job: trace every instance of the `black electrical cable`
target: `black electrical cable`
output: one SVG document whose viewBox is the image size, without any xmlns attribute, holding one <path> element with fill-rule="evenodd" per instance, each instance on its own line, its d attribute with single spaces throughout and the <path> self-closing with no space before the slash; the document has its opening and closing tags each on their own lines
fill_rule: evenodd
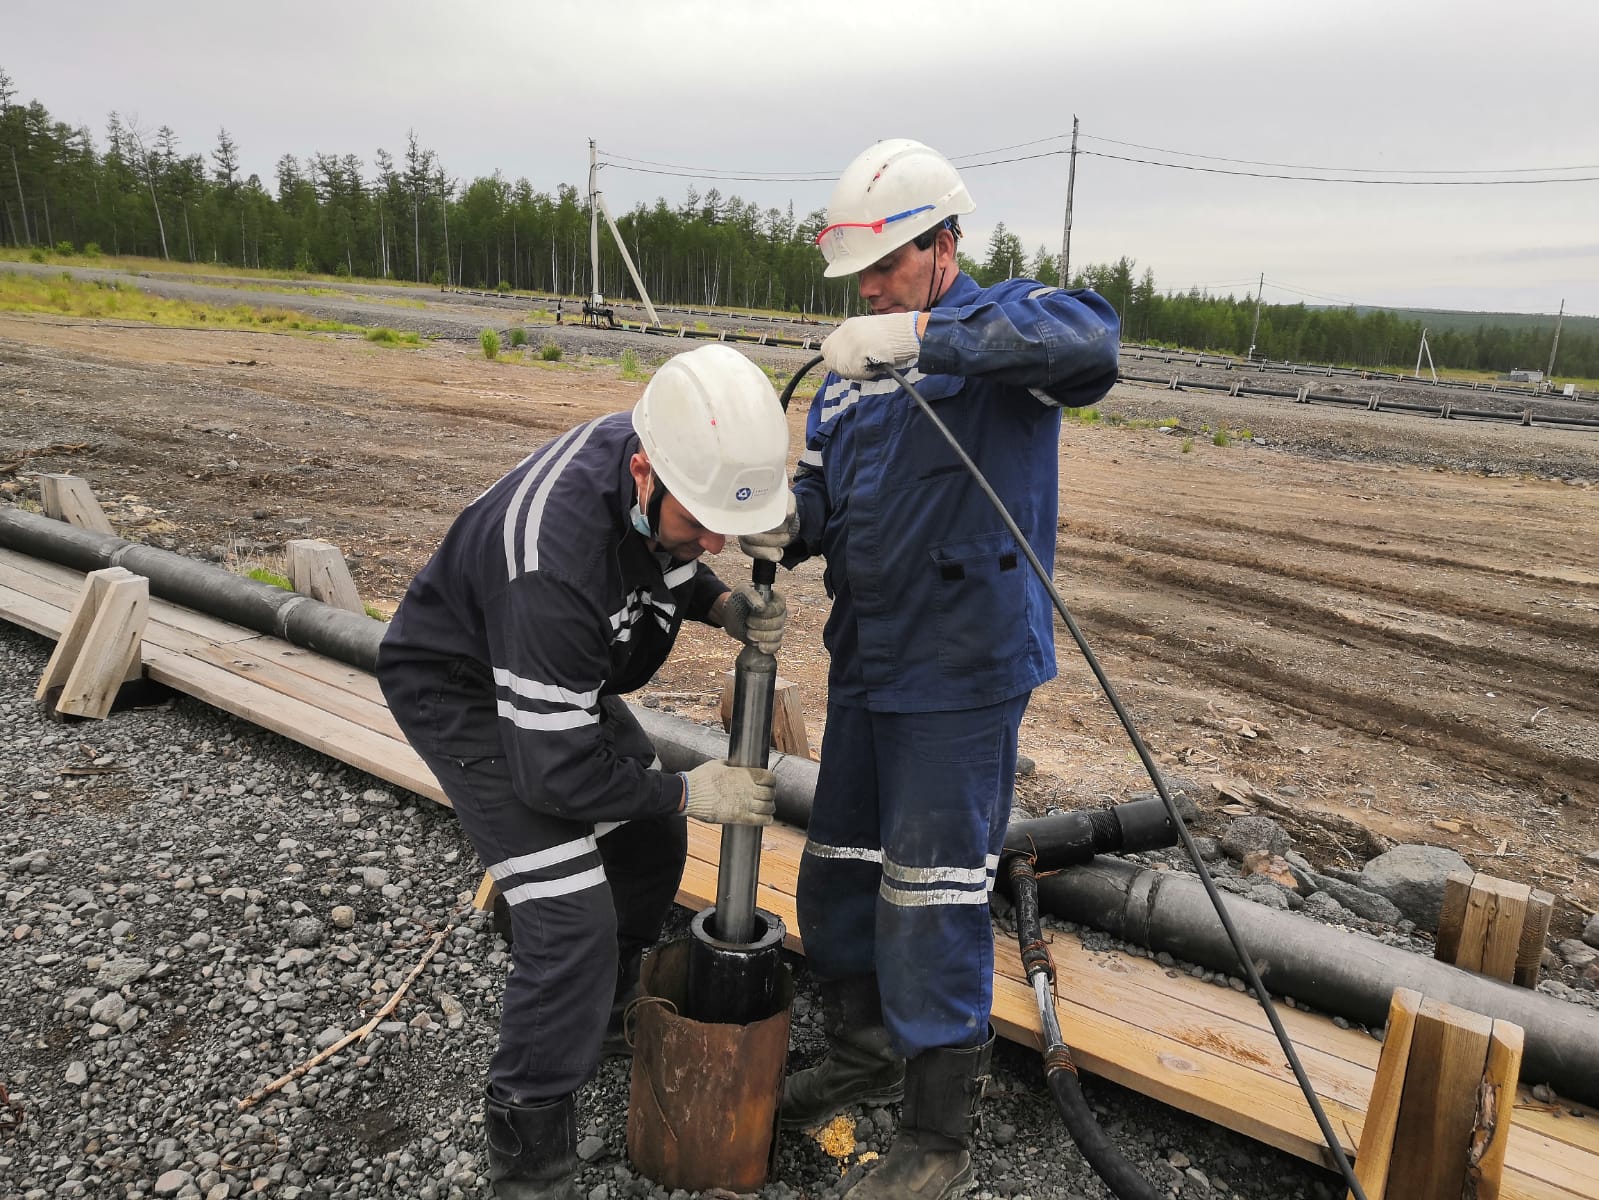
<svg viewBox="0 0 1599 1200">
<path fill-rule="evenodd" d="M 910 396 L 946 440 L 1003 521 L 1035 573 L 1050 594 L 1053 603 L 1121 723 L 1163 803 L 1200 878 L 1251 988 L 1261 1005 L 1314 1116 L 1336 1165 L 1356 1200 L 1365 1200 L 1365 1194 L 1306 1074 L 1269 995 L 1223 903 L 1218 890 L 1175 805 L 1148 750 L 1076 622 L 1026 538 L 982 472 L 913 384 L 895 367 L 883 363 L 880 368 L 893 378 Z"/>
</svg>

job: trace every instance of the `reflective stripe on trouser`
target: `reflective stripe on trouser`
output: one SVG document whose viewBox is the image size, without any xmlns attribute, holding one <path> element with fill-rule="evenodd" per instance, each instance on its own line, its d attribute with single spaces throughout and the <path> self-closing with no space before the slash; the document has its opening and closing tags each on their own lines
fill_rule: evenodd
<svg viewBox="0 0 1599 1200">
<path fill-rule="evenodd" d="M 992 997 L 993 939 L 987 903 L 1013 800 L 1017 734 L 1027 695 L 992 706 L 951 712 L 894 714 L 829 703 L 816 792 L 797 887 L 798 925 L 812 969 L 820 980 L 870 974 L 878 977 L 885 1022 L 896 1052 L 908 1057 L 938 1046 L 973 1046 L 985 1040 Z"/>
<path fill-rule="evenodd" d="M 631 949 L 655 942 L 680 882 L 686 856 L 686 821 L 678 814 L 596 826 L 536 813 L 517 798 L 505 758 L 443 758 L 419 751 L 451 801 L 465 833 L 508 902 L 513 934 L 512 963 L 503 998 L 499 1045 L 489 1064 L 489 1084 L 497 1098 L 522 1105 L 572 1094 L 595 1074 L 617 980 L 618 944 Z"/>
</svg>

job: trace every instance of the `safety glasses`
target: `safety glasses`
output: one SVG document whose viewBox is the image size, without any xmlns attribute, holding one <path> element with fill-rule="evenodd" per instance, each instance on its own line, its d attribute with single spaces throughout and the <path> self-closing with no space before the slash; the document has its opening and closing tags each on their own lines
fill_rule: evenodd
<svg viewBox="0 0 1599 1200">
<path fill-rule="evenodd" d="M 927 204 L 891 215 L 872 222 L 839 222 L 826 226 L 816 235 L 815 242 L 827 262 L 832 263 L 836 249 L 843 244 L 842 230 L 852 228 L 866 229 L 875 234 L 881 234 L 887 225 L 934 209 L 935 205 Z M 840 231 L 834 238 L 828 240 L 828 234 Z"/>
</svg>

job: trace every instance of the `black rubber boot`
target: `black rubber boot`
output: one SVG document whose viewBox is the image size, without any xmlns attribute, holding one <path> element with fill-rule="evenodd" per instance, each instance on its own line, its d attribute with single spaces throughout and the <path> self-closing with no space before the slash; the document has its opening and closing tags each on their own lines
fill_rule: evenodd
<svg viewBox="0 0 1599 1200">
<path fill-rule="evenodd" d="M 521 1105 L 503 1102 L 488 1094 L 485 1103 L 485 1127 L 491 1183 L 496 1200 L 579 1200 L 575 1181 L 581 1164 L 576 1152 L 575 1096 L 569 1096 L 544 1103 Z"/>
<path fill-rule="evenodd" d="M 876 976 L 860 976 L 819 984 L 823 1008 L 823 1024 L 830 1046 L 826 1057 L 816 1066 L 790 1074 L 784 1081 L 779 1123 L 786 1128 L 810 1128 L 820 1125 L 848 1106 L 864 1104 L 887 1104 L 898 1100 L 904 1092 L 906 1063 L 893 1052 L 883 1020 Z"/>
<path fill-rule="evenodd" d="M 606 1030 L 601 1046 L 601 1058 L 631 1057 L 634 1049 L 627 1041 L 626 1014 L 627 1006 L 641 994 L 640 975 L 643 947 L 621 946 L 619 954 L 618 977 Z"/>
<path fill-rule="evenodd" d="M 979 1046 L 964 1048 L 934 1048 L 915 1057 L 907 1063 L 905 1094 L 899 1129 L 883 1162 L 846 1194 L 848 1200 L 947 1200 L 970 1189 L 973 1178 L 970 1149 L 979 1121 L 979 1105 L 986 1088 L 994 1038 L 991 1030 L 988 1040 Z"/>
</svg>

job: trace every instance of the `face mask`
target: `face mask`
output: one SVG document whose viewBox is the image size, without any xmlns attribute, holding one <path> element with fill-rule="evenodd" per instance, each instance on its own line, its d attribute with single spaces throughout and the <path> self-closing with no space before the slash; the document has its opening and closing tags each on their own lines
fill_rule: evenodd
<svg viewBox="0 0 1599 1200">
<path fill-rule="evenodd" d="M 636 503 L 631 512 L 631 522 L 634 529 L 644 537 L 653 539 L 655 535 L 651 529 L 648 520 Z"/>
</svg>

